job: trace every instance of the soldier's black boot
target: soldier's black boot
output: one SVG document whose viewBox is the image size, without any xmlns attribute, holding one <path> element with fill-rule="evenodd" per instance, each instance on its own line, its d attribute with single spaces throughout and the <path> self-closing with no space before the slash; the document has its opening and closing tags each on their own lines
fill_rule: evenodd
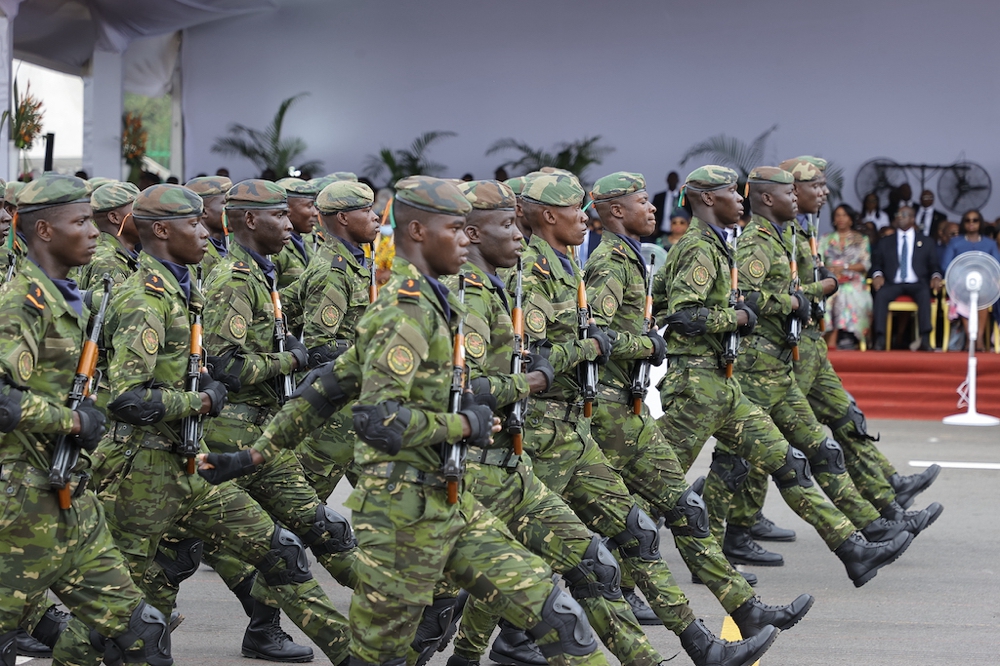
<svg viewBox="0 0 1000 666">
<path fill-rule="evenodd" d="M 755 523 L 750 529 L 750 534 L 753 539 L 758 540 L 788 542 L 795 541 L 796 537 L 795 531 L 777 526 L 775 523 L 759 512 Z"/>
<path fill-rule="evenodd" d="M 748 528 L 727 524 L 723 545 L 723 554 L 734 564 L 744 564 L 756 566 L 766 566 L 771 567 L 784 566 L 783 556 L 777 553 L 767 551 L 752 539 Z"/>
<path fill-rule="evenodd" d="M 879 569 L 893 562 L 908 548 L 914 537 L 912 533 L 904 530 L 890 541 L 870 543 L 858 532 L 852 533 L 845 542 L 836 548 L 834 552 L 844 564 L 848 574 L 856 587 L 860 587 L 876 576 Z"/>
<path fill-rule="evenodd" d="M 16 654 L 21 656 L 51 658 L 53 653 L 52 648 L 44 644 L 36 639 L 23 628 L 19 628 L 16 632 Z"/>
<path fill-rule="evenodd" d="M 895 473 L 887 479 L 896 493 L 896 502 L 905 509 L 911 506 L 916 495 L 927 489 L 936 479 L 941 470 L 940 465 L 933 464 L 920 474 L 904 476 Z"/>
<path fill-rule="evenodd" d="M 71 617 L 70 613 L 65 612 L 60 610 L 55 604 L 48 608 L 31 633 L 32 637 L 50 648 L 53 648 L 59 636 L 67 626 Z"/>
<path fill-rule="evenodd" d="M 313 661 L 314 655 L 312 648 L 295 643 L 290 636 L 280 628 L 280 609 L 271 608 L 249 596 L 249 590 L 253 582 L 252 576 L 232 590 L 240 600 L 250 618 L 250 622 L 245 632 L 241 650 L 242 656 L 278 662 L 296 663 Z"/>
<path fill-rule="evenodd" d="M 488 658 L 502 666 L 546 666 L 547 660 L 534 642 L 525 631 L 502 619 L 499 621 L 500 633 L 494 641 Z"/>
<path fill-rule="evenodd" d="M 680 636 L 682 646 L 696 666 L 748 666 L 756 661 L 766 652 L 777 636 L 780 630 L 772 626 L 767 626 L 756 635 L 737 642 L 731 642 L 716 638 L 704 624 L 702 620 L 698 619 L 686 628 Z"/>
<path fill-rule="evenodd" d="M 753 597 L 733 611 L 730 615 L 744 638 L 757 635 L 769 625 L 784 631 L 789 629 L 805 616 L 814 603 L 814 598 L 808 594 L 802 594 L 791 603 L 785 606 L 764 605 L 758 597 Z"/>
<path fill-rule="evenodd" d="M 16 639 L 17 631 L 11 631 L 0 635 L 0 666 L 15 666 L 16 662 Z"/>
<path fill-rule="evenodd" d="M 758 578 L 753 572 L 737 570 L 738 573 L 744 577 L 744 578 L 751 587 L 756 587 L 758 583 Z M 704 584 L 700 577 L 693 573 L 692 574 L 691 579 L 693 584 Z"/>
<path fill-rule="evenodd" d="M 921 511 L 905 511 L 897 501 L 892 503 L 882 511 L 882 516 L 888 519 L 902 522 L 907 526 L 907 530 L 911 532 L 915 535 L 919 534 L 925 528 L 934 523 L 943 511 L 943 507 L 940 503 L 934 502 Z"/>
<path fill-rule="evenodd" d="M 443 652 L 450 643 L 458 628 L 467 603 L 470 596 L 467 591 L 461 590 L 456 599 L 454 605 L 450 624 L 439 643 L 437 649 L 438 652 Z"/>
<path fill-rule="evenodd" d="M 452 654 L 448 659 L 446 666 L 479 666 L 480 662 L 477 660 L 472 660 L 461 656 L 457 654 Z"/>
<path fill-rule="evenodd" d="M 440 597 L 434 599 L 431 605 L 425 607 L 411 646 L 418 656 L 414 666 L 424 666 L 438 648 L 450 628 L 457 599 L 453 597 Z"/>
<path fill-rule="evenodd" d="M 651 626 L 661 625 L 662 621 L 657 617 L 655 613 L 642 598 L 638 596 L 634 588 L 621 587 L 624 599 L 628 602 L 635 617 L 640 625 Z"/>
<path fill-rule="evenodd" d="M 860 531 L 868 542 L 889 541 L 904 531 L 910 531 L 906 523 L 901 521 L 891 520 L 883 516 L 874 521 Z"/>
</svg>

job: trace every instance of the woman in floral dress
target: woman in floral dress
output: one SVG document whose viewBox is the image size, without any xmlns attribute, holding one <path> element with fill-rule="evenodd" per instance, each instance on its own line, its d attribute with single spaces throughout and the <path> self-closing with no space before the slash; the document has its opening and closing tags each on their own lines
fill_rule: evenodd
<svg viewBox="0 0 1000 666">
<path fill-rule="evenodd" d="M 835 209 L 833 219 L 834 232 L 821 238 L 820 249 L 826 265 L 839 280 L 839 290 L 827 300 L 826 328 L 828 332 L 828 343 L 832 342 L 835 333 L 837 347 L 843 349 L 854 349 L 869 333 L 872 314 L 872 299 L 865 282 L 870 265 L 870 242 L 865 235 L 854 230 L 856 213 L 850 206 L 843 204 Z"/>
</svg>

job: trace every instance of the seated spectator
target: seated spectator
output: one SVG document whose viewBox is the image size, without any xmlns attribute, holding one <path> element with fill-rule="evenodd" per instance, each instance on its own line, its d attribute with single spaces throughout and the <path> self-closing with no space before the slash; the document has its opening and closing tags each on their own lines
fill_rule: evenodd
<svg viewBox="0 0 1000 666">
<path fill-rule="evenodd" d="M 1000 262 L 1000 252 L 995 241 L 982 235 L 981 231 L 984 219 L 978 210 L 972 209 L 963 214 L 961 224 L 961 234 L 952 238 L 945 249 L 941 265 L 942 271 L 946 272 L 948 267 L 957 256 L 966 252 L 977 250 L 988 254 Z M 980 310 L 978 314 L 979 324 L 978 328 L 979 332 L 976 347 L 977 351 L 985 351 L 990 335 L 990 331 L 987 325 L 988 310 Z M 949 316 L 953 310 L 962 323 L 963 329 L 968 331 L 968 318 L 970 314 L 966 305 L 953 302 L 949 308 Z"/>
<path fill-rule="evenodd" d="M 872 223 L 877 231 L 889 226 L 890 222 L 889 216 L 884 212 L 879 209 L 879 200 L 878 195 L 873 192 L 868 194 L 864 200 L 861 214 L 863 223 Z"/>
<path fill-rule="evenodd" d="M 679 241 L 680 237 L 689 230 L 691 215 L 685 209 L 677 207 L 673 210 L 669 217 L 670 223 L 670 232 L 666 235 L 660 236 L 656 242 L 664 248 L 668 250 Z"/>
<path fill-rule="evenodd" d="M 826 327 L 828 344 L 834 341 L 838 349 L 857 349 L 860 341 L 868 336 L 872 316 L 870 296 L 865 286 L 866 277 L 871 264 L 871 250 L 867 236 L 853 229 L 856 213 L 850 206 L 843 204 L 834 209 L 833 220 L 834 232 L 821 238 L 819 248 L 826 265 L 837 278 L 839 283 L 839 290 L 827 300 Z"/>
<path fill-rule="evenodd" d="M 930 238 L 936 238 L 939 225 L 947 219 L 946 215 L 934 207 L 934 194 L 929 190 L 925 190 L 921 193 L 920 204 L 915 213 L 917 221 L 916 228 Z"/>
<path fill-rule="evenodd" d="M 950 241 L 959 234 L 959 224 L 954 222 L 946 221 L 938 226 L 938 232 L 935 238 L 935 244 L 938 256 L 939 265 L 945 270 L 944 255 Z"/>
<path fill-rule="evenodd" d="M 915 218 L 913 207 L 903 206 L 898 211 L 895 218 L 896 232 L 881 239 L 872 253 L 872 287 L 874 291 L 874 308 L 875 350 L 885 350 L 885 334 L 889 304 L 902 295 L 908 295 L 918 304 L 918 330 L 920 335 L 919 350 L 931 351 L 929 337 L 931 329 L 930 306 L 931 291 L 937 291 L 941 285 L 941 275 L 933 242 L 914 228 Z"/>
</svg>

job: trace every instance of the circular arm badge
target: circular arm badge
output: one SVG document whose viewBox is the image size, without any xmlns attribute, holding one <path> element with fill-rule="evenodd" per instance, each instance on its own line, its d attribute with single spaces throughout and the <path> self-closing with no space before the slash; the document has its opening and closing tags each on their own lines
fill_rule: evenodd
<svg viewBox="0 0 1000 666">
<path fill-rule="evenodd" d="M 403 345 L 396 345 L 389 350 L 387 356 L 387 363 L 390 370 L 394 373 L 398 375 L 404 376 L 410 373 L 414 368 L 414 354 L 409 348 Z"/>
</svg>

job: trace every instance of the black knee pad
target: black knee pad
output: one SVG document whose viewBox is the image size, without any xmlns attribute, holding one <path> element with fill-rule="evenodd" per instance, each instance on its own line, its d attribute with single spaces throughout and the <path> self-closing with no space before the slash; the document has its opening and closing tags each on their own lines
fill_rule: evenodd
<svg viewBox="0 0 1000 666">
<path fill-rule="evenodd" d="M 564 590 L 556 585 L 545 602 L 541 614 L 541 621 L 526 632 L 537 642 L 553 629 L 558 635 L 558 642 L 538 646 L 543 655 L 549 658 L 562 654 L 577 656 L 585 656 L 594 652 L 598 647 L 592 630 L 581 606 Z"/>
<path fill-rule="evenodd" d="M 276 526 L 271 542 L 271 548 L 258 568 L 268 585 L 281 585 L 306 582 L 312 579 L 305 547 L 300 539 L 290 531 L 282 527 Z M 284 562 L 284 569 L 276 568 L 279 562 Z"/>
<path fill-rule="evenodd" d="M 626 530 L 612 538 L 608 542 L 611 547 L 618 548 L 624 557 L 638 557 L 645 561 L 655 561 L 660 559 L 659 546 L 659 532 L 656 525 L 648 515 L 637 506 L 633 506 L 626 518 Z M 638 546 L 628 547 L 623 546 L 634 539 L 638 540 Z"/>
<path fill-rule="evenodd" d="M 124 663 L 147 663 L 151 666 L 172 666 L 173 662 L 170 652 L 170 633 L 167 620 L 161 612 L 143 600 L 132 612 L 127 629 L 123 634 L 106 639 L 92 629 L 90 635 L 91 644 L 97 649 L 104 651 L 104 662 L 109 666 L 114 666 Z M 130 649 L 139 639 L 143 644 L 142 648 Z"/>
<path fill-rule="evenodd" d="M 188 578 L 196 572 L 202 560 L 203 549 L 204 543 L 198 538 L 188 538 L 175 543 L 161 540 L 154 558 L 155 562 L 160 565 L 167 579 L 172 586 L 177 587 L 184 580 Z M 164 547 L 176 553 L 173 560 L 163 552 Z"/>
<path fill-rule="evenodd" d="M 708 510 L 703 498 L 689 487 L 679 498 L 674 508 L 667 515 L 668 526 L 675 537 L 684 537 L 707 538 L 710 534 Z M 682 519 L 686 519 L 686 524 L 678 524 Z"/>
<path fill-rule="evenodd" d="M 873 441 L 879 441 L 880 436 L 873 436 L 868 433 L 866 418 L 852 398 L 852 400 L 845 415 L 829 424 L 830 427 L 836 435 L 836 431 L 848 424 L 853 424 L 855 432 L 860 436 Z"/>
<path fill-rule="evenodd" d="M 713 451 L 712 456 L 712 461 L 710 467 L 723 481 L 728 489 L 733 493 L 737 492 L 750 472 L 750 465 L 746 460 L 739 456 L 732 454 L 720 453 Z"/>
<path fill-rule="evenodd" d="M 846 468 L 843 449 L 836 441 L 830 438 L 825 438 L 823 442 L 820 444 L 819 449 L 809 461 L 813 473 L 826 473 L 839 475 L 847 472 Z"/>
<path fill-rule="evenodd" d="M 357 542 L 348 519 L 323 503 L 316 509 L 316 519 L 309 531 L 302 539 L 304 544 L 310 547 L 316 557 L 326 554 L 333 554 L 348 551 L 356 547 Z"/>
<path fill-rule="evenodd" d="M 17 630 L 0 634 L 0 666 L 15 666 L 16 662 L 16 642 Z"/>
<path fill-rule="evenodd" d="M 602 596 L 607 599 L 614 600 L 622 598 L 622 594 L 620 586 L 621 578 L 621 573 L 619 565 L 601 537 L 595 535 L 585 551 L 581 563 L 562 574 L 567 581 L 570 592 L 575 599 L 581 599 Z M 593 573 L 597 581 L 588 580 L 587 576 Z"/>
<path fill-rule="evenodd" d="M 786 461 L 784 465 L 773 472 L 772 476 L 779 489 L 784 489 L 796 486 L 807 487 L 812 487 L 811 473 L 807 459 L 804 453 L 794 447 L 789 446 L 786 456 Z M 785 476 L 789 477 L 783 480 Z"/>
</svg>

